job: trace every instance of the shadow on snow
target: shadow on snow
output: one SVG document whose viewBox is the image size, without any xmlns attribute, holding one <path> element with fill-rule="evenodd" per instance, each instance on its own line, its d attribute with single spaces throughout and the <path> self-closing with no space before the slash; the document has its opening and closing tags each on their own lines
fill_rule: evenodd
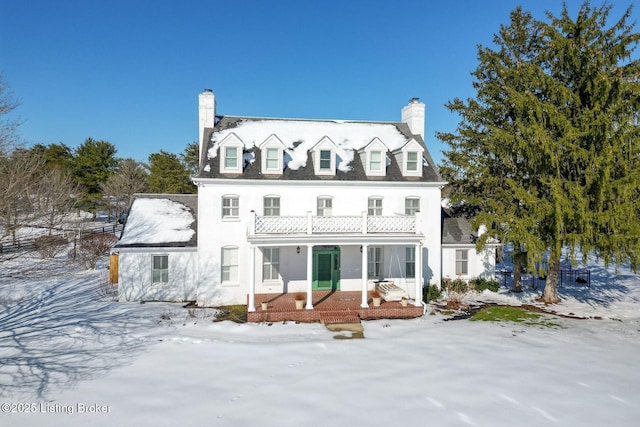
<svg viewBox="0 0 640 427">
<path fill-rule="evenodd" d="M 55 277 L 55 269 L 60 266 L 51 266 L 53 275 L 45 285 L 28 297 L 0 305 L 0 397 L 47 399 L 54 389 L 69 387 L 78 381 L 99 376 L 110 370 L 131 362 L 136 354 L 151 342 L 144 336 L 136 335 L 136 331 L 149 330 L 150 326 L 157 325 L 159 317 L 149 315 L 149 310 L 141 310 L 139 304 L 125 304 L 114 302 L 101 291 L 101 281 L 106 280 L 104 270 L 67 275 L 59 278 Z M 0 286 L 16 288 L 29 285 L 34 279 L 31 273 L 29 279 L 4 278 Z"/>
</svg>

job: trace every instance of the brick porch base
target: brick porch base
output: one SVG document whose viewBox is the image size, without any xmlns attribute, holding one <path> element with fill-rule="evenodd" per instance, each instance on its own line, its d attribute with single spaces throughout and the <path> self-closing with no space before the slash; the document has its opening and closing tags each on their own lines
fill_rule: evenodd
<svg viewBox="0 0 640 427">
<path fill-rule="evenodd" d="M 338 323 L 352 323 L 357 322 L 361 319 L 367 320 L 380 319 L 415 318 L 423 315 L 423 307 L 410 304 L 405 307 L 399 302 L 387 302 L 383 300 L 380 306 L 374 308 L 370 294 L 368 299 L 369 307 L 365 308 L 360 307 L 362 293 L 358 291 L 314 291 L 312 295 L 313 310 L 301 309 L 295 309 L 294 293 L 278 294 L 255 294 L 256 311 L 247 313 L 248 322 L 279 322 L 284 321 L 319 322 L 327 324 Z M 267 303 L 267 307 L 264 311 L 261 306 L 262 301 Z"/>
</svg>

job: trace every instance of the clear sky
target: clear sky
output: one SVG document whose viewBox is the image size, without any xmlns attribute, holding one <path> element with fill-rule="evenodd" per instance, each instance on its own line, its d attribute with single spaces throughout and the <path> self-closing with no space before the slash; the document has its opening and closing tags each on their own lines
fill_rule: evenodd
<svg viewBox="0 0 640 427">
<path fill-rule="evenodd" d="M 490 45 L 501 24 L 509 23 L 509 13 L 519 4 L 542 20 L 546 9 L 559 16 L 563 2 L 555 0 L 452 0 L 448 1 L 308 0 L 173 0 L 0 0 L 0 72 L 22 103 L 16 113 L 23 122 L 20 135 L 29 144 L 63 143 L 75 149 L 88 137 L 109 141 L 117 147 L 117 156 L 147 161 L 149 155 L 163 150 L 178 154 L 190 143 L 198 140 L 197 95 L 207 87 L 215 91 L 218 114 L 276 117 L 388 121 L 400 121 L 400 111 L 410 98 L 419 97 L 426 105 L 426 143 L 436 162 L 440 163 L 442 146 L 433 134 L 437 131 L 454 131 L 459 119 L 444 107 L 448 100 L 473 96 L 471 73 L 477 66 L 477 44 Z M 633 0 L 617 0 L 609 22 L 614 23 Z M 568 0 L 568 8 L 574 17 L 583 1 Z M 635 8 L 633 18 L 637 21 L 640 12 Z"/>
</svg>

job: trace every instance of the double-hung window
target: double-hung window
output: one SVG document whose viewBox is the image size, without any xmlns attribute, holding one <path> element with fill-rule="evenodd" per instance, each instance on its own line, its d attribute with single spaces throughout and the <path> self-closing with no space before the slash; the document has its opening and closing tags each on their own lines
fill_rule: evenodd
<svg viewBox="0 0 640 427">
<path fill-rule="evenodd" d="M 322 196 L 317 198 L 317 216 L 331 216 L 332 214 L 332 198 L 327 196 Z"/>
<path fill-rule="evenodd" d="M 268 247 L 263 249 L 263 280 L 279 280 L 279 272 L 280 250 L 279 248 L 272 248 Z"/>
<path fill-rule="evenodd" d="M 264 216 L 280 216 L 280 198 L 277 196 L 265 196 L 264 199 Z"/>
<path fill-rule="evenodd" d="M 322 170 L 331 170 L 331 150 L 320 150 L 319 169 Z"/>
<path fill-rule="evenodd" d="M 369 170 L 373 172 L 378 172 L 382 170 L 382 152 L 378 151 L 371 151 L 369 155 L 370 157 L 369 166 Z"/>
<path fill-rule="evenodd" d="M 221 271 L 221 278 L 222 282 L 233 283 L 238 283 L 238 247 L 223 247 L 222 250 L 221 262 L 222 266 Z"/>
<path fill-rule="evenodd" d="M 368 215 L 371 216 L 381 216 L 382 214 L 382 198 L 378 197 L 370 197 L 368 200 Z"/>
<path fill-rule="evenodd" d="M 223 196 L 222 201 L 222 218 L 235 218 L 239 217 L 239 196 Z"/>
<path fill-rule="evenodd" d="M 277 148 L 266 148 L 266 169 L 269 171 L 277 171 L 280 169 L 279 165 L 280 163 L 279 158 L 280 150 Z"/>
<path fill-rule="evenodd" d="M 238 153 L 238 147 L 225 147 L 225 154 L 224 163 L 225 169 L 238 169 L 238 160 L 239 162 Z"/>
<path fill-rule="evenodd" d="M 382 247 L 367 247 L 368 269 L 368 277 L 373 278 L 377 278 L 381 277 L 382 269 Z"/>
<path fill-rule="evenodd" d="M 407 153 L 407 159 L 406 168 L 408 172 L 414 172 L 418 171 L 418 158 L 419 160 L 418 152 L 412 151 L 408 152 Z"/>
<path fill-rule="evenodd" d="M 413 215 L 417 212 L 420 211 L 420 199 L 417 197 L 408 197 L 406 198 L 405 199 L 405 214 L 408 215 Z"/>
<path fill-rule="evenodd" d="M 168 283 L 168 255 L 154 255 L 152 262 L 152 283 Z"/>
<path fill-rule="evenodd" d="M 415 247 L 405 247 L 405 262 L 406 278 L 415 278 Z"/>
<path fill-rule="evenodd" d="M 456 276 L 463 276 L 468 274 L 468 250 L 456 249 Z"/>
</svg>

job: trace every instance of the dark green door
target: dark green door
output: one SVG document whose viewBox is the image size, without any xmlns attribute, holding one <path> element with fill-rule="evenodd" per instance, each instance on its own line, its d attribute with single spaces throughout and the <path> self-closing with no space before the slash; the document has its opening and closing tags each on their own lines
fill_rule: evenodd
<svg viewBox="0 0 640 427">
<path fill-rule="evenodd" d="M 340 254 L 339 247 L 335 249 L 330 249 L 314 250 L 313 257 L 313 289 L 320 290 L 337 290 L 339 286 L 340 272 Z"/>
</svg>

